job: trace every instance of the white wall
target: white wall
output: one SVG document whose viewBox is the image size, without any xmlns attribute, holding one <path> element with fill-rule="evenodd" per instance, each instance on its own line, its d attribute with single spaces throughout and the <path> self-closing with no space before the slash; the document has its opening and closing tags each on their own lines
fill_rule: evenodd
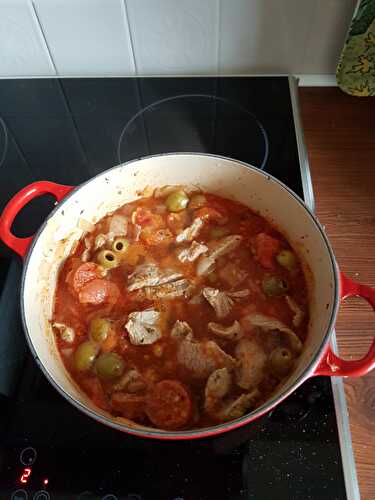
<svg viewBox="0 0 375 500">
<path fill-rule="evenodd" d="M 338 58 L 355 5 L 357 0 L 0 0 L 0 76 L 60 76 L 182 74 L 285 73 L 303 74 L 334 74 Z"/>
</svg>

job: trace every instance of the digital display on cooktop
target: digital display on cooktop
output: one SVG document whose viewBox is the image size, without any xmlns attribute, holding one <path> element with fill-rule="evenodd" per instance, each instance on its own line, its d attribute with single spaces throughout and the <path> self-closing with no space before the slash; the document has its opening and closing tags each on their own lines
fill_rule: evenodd
<svg viewBox="0 0 375 500">
<path fill-rule="evenodd" d="M 0 499 L 123 500 L 186 500 L 239 499 L 342 500 L 346 498 L 332 390 L 329 379 L 317 377 L 306 382 L 290 397 L 268 414 L 243 428 L 210 439 L 181 442 L 163 442 L 138 438 L 110 429 L 81 413 L 56 392 L 43 375 L 29 352 L 22 328 L 19 307 L 21 264 L 1 245 L 0 250 L 0 339 Z M 135 158 L 157 153 L 178 151 L 214 153 L 242 160 L 273 174 L 303 197 L 302 185 L 288 79 L 284 77 L 262 78 L 213 77 L 209 78 L 137 78 L 0 80 L 0 211 L 11 196 L 27 184 L 41 178 L 74 186 L 112 166 Z M 15 222 L 16 235 L 25 236 L 35 231 L 53 206 L 51 198 L 46 197 L 35 201 L 22 211 Z"/>
</svg>

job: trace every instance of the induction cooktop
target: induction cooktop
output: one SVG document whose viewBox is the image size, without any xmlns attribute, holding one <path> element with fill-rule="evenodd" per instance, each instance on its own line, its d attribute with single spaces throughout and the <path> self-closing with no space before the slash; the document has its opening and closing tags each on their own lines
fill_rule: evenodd
<svg viewBox="0 0 375 500">
<path fill-rule="evenodd" d="M 181 442 L 162 442 L 138 438 L 107 428 L 81 413 L 58 394 L 40 371 L 26 345 L 19 309 L 19 290 L 23 264 L 2 245 L 0 251 L 0 499 L 33 500 L 90 500 L 240 500 L 244 499 L 335 500 L 359 498 L 341 382 L 321 377 L 310 379 L 285 401 L 265 416 L 245 427 L 214 438 Z M 290 187 L 313 208 L 313 199 L 307 159 L 299 119 L 295 78 L 281 77 L 223 77 L 24 79 L 0 81 L 0 211 L 11 196 L 28 183 L 42 179 L 76 185 L 117 164 L 151 154 L 180 151 L 213 153 L 245 161 L 274 175 Z M 33 201 L 16 219 L 13 230 L 19 237 L 32 234 L 53 207 L 53 200 L 47 196 Z"/>
</svg>

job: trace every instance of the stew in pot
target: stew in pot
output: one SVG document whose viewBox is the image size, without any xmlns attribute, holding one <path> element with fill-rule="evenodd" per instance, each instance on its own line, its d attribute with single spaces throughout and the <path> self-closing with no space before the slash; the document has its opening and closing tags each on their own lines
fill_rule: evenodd
<svg viewBox="0 0 375 500">
<path fill-rule="evenodd" d="M 168 186 L 152 190 L 147 189 L 146 196 L 125 205 L 102 219 L 86 233 L 59 271 L 52 324 L 61 357 L 71 376 L 96 405 L 116 416 L 120 416 L 148 426 L 169 430 L 203 427 L 238 418 L 263 403 L 291 372 L 302 350 L 308 323 L 308 295 L 305 277 L 298 257 L 284 236 L 267 221 L 242 204 L 184 186 Z"/>
</svg>

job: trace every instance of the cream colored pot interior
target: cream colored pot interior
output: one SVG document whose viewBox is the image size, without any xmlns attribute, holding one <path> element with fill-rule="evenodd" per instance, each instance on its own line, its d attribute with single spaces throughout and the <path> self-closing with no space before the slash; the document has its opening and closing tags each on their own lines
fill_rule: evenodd
<svg viewBox="0 0 375 500">
<path fill-rule="evenodd" d="M 99 414 L 125 424 L 124 419 L 115 419 L 93 405 L 71 380 L 58 356 L 49 322 L 57 274 L 60 265 L 82 234 L 107 213 L 132 200 L 148 185 L 155 187 L 171 184 L 194 184 L 207 191 L 240 201 L 255 210 L 272 222 L 284 233 L 311 270 L 314 278 L 309 280 L 311 291 L 311 321 L 307 343 L 295 371 L 280 391 L 290 388 L 303 373 L 320 348 L 330 326 L 330 320 L 334 306 L 334 269 L 328 248 L 323 236 L 311 216 L 294 196 L 272 179 L 233 160 L 201 155 L 177 154 L 147 158 L 125 165 L 119 166 L 98 176 L 75 191 L 66 201 L 61 203 L 57 210 L 44 227 L 36 241 L 26 264 L 24 282 L 23 305 L 25 322 L 30 339 L 37 356 L 49 375 L 67 395 Z"/>
</svg>

